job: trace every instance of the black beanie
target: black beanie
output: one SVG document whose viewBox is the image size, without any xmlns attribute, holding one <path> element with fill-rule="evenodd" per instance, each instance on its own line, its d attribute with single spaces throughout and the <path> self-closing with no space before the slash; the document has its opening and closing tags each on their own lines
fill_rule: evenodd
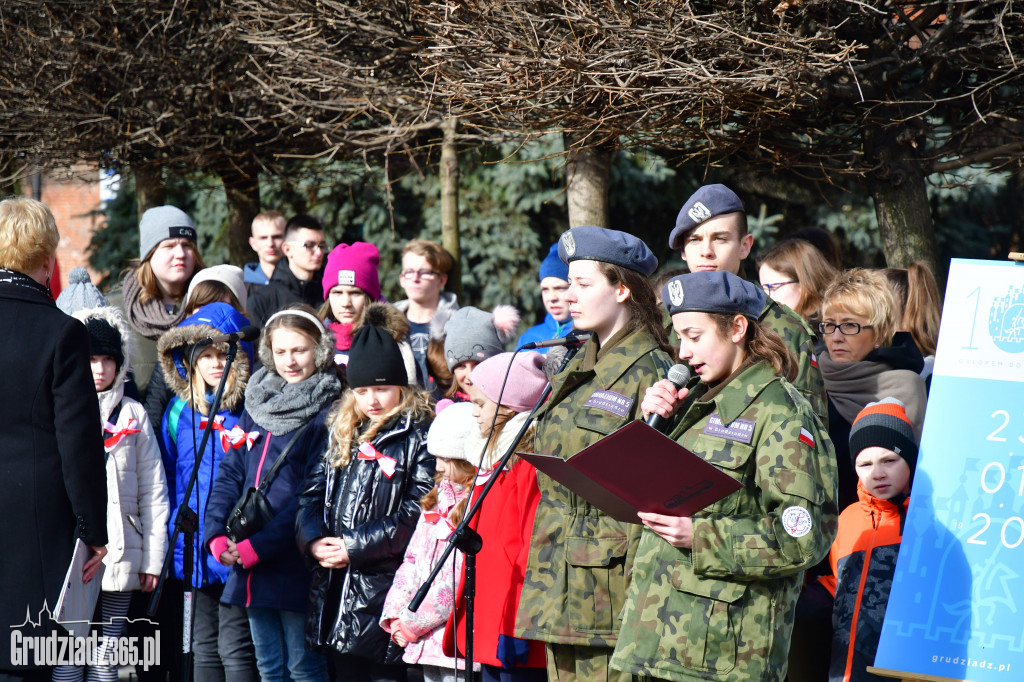
<svg viewBox="0 0 1024 682">
<path fill-rule="evenodd" d="M 365 326 L 357 330 L 349 350 L 349 360 L 347 366 L 347 379 L 350 387 L 354 388 L 385 385 L 404 386 L 408 385 L 409 379 L 404 360 L 398 345 L 390 333 L 384 329 L 374 326 Z"/>
<path fill-rule="evenodd" d="M 857 455 L 866 448 L 875 446 L 894 451 L 906 461 L 912 473 L 916 467 L 918 449 L 912 424 L 905 411 L 903 403 L 896 398 L 888 397 L 876 402 L 868 403 L 856 417 L 851 427 L 849 439 L 851 457 L 855 467 Z"/>
<path fill-rule="evenodd" d="M 115 361 L 117 369 L 119 372 L 124 361 L 121 335 L 117 329 L 104 319 L 96 317 L 90 317 L 85 323 L 89 337 L 89 355 L 106 355 L 112 357 Z"/>
</svg>

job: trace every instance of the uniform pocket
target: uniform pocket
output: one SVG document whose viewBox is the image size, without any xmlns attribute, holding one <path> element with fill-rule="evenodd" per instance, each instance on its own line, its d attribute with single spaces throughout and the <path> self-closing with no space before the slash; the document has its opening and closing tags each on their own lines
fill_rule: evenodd
<svg viewBox="0 0 1024 682">
<path fill-rule="evenodd" d="M 607 436 L 622 426 L 627 421 L 623 418 L 600 409 L 592 408 L 581 408 L 576 410 L 573 416 L 574 425 L 578 428 L 587 431 L 595 432 L 603 436 Z"/>
<path fill-rule="evenodd" d="M 670 576 L 671 585 L 679 594 L 680 613 L 678 619 L 665 624 L 665 631 L 660 639 L 659 654 L 664 657 L 677 658 L 686 668 L 719 674 L 728 673 L 736 666 L 736 654 L 742 610 L 741 600 L 747 589 L 745 584 L 699 578 L 686 566 L 676 566 Z"/>
<path fill-rule="evenodd" d="M 623 584 L 625 559 L 629 542 L 626 536 L 604 538 L 569 537 L 566 541 L 566 551 L 568 594 L 568 612 L 570 628 L 579 632 L 605 634 L 613 632 L 617 610 L 613 602 L 613 588 Z"/>
<path fill-rule="evenodd" d="M 693 452 L 737 481 L 745 484 L 755 451 L 754 447 L 735 441 L 701 434 L 697 437 L 692 448 Z M 742 489 L 723 498 L 705 509 L 705 513 L 714 513 L 731 514 L 736 512 L 736 502 L 746 494 Z"/>
</svg>

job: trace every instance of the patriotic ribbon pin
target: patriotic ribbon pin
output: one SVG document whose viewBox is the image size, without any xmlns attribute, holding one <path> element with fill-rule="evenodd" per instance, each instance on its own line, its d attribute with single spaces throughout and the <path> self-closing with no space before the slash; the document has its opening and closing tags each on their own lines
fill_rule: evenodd
<svg viewBox="0 0 1024 682">
<path fill-rule="evenodd" d="M 221 445 L 224 451 L 231 449 L 239 449 L 244 443 L 247 447 L 247 450 L 251 450 L 255 442 L 260 435 L 258 431 L 250 432 L 244 431 L 240 426 L 236 424 L 229 430 L 225 429 L 223 425 L 223 416 L 218 416 L 214 418 L 212 429 L 220 433 Z M 205 429 L 209 420 L 203 418 L 200 423 L 200 429 Z"/>
<path fill-rule="evenodd" d="M 397 461 L 393 458 L 382 454 L 368 442 L 362 442 L 359 447 L 357 458 L 360 460 L 376 460 L 386 477 L 390 478 L 394 475 L 397 465 Z"/>
<path fill-rule="evenodd" d="M 104 440 L 104 444 L 105 452 L 109 452 L 116 447 L 121 440 L 127 436 L 142 432 L 137 428 L 138 422 L 135 418 L 131 418 L 125 428 L 119 429 L 114 425 L 107 422 L 104 428 L 104 432 L 112 434 L 110 437 Z"/>
</svg>

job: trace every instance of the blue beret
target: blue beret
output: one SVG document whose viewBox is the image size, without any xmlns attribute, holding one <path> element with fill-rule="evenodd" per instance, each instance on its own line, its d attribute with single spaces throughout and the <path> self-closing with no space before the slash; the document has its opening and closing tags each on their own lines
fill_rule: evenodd
<svg viewBox="0 0 1024 682">
<path fill-rule="evenodd" d="M 716 271 L 690 273 L 677 276 L 667 282 L 661 292 L 661 298 L 670 315 L 682 312 L 696 312 L 741 314 L 755 320 L 759 318 L 764 309 L 767 298 L 761 288 L 729 272 Z"/>
<path fill-rule="evenodd" d="M 563 233 L 558 243 L 559 258 L 567 264 L 575 260 L 591 260 L 611 263 L 649 276 L 657 269 L 658 260 L 643 241 L 629 233 L 593 226 L 580 226 Z"/>
<path fill-rule="evenodd" d="M 730 189 L 723 184 L 702 185 L 686 202 L 678 214 L 674 229 L 670 232 L 669 245 L 672 249 L 682 248 L 685 234 L 712 217 L 725 214 L 745 211 L 740 198 Z"/>
<path fill-rule="evenodd" d="M 567 281 L 568 279 L 568 269 L 566 264 L 562 262 L 559 256 L 559 250 L 557 242 L 551 246 L 547 255 L 543 260 L 540 266 L 539 273 L 539 282 L 548 277 L 555 277 Z"/>
</svg>

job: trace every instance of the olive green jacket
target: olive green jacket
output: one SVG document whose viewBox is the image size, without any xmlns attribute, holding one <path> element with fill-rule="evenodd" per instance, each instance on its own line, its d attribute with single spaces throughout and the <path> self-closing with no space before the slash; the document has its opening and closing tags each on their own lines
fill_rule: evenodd
<svg viewBox="0 0 1024 682">
<path fill-rule="evenodd" d="M 768 298 L 759 320 L 763 326 L 777 332 L 796 359 L 798 371 L 792 385 L 800 391 L 808 401 L 824 427 L 828 428 L 828 407 L 823 378 L 814 355 L 814 333 L 804 318 L 786 306 Z"/>
<path fill-rule="evenodd" d="M 516 634 L 520 637 L 556 643 L 613 647 L 628 586 L 630 569 L 642 526 L 617 522 L 544 474 L 538 474 L 541 497 L 535 517 L 527 570 L 516 621 Z M 671 361 L 648 330 L 640 329 L 613 336 L 599 352 L 595 340 L 591 339 L 563 372 L 552 378 L 552 396 L 539 411 L 535 443 L 536 451 L 568 458 L 641 415 L 640 406 L 645 389 L 666 375 Z M 624 453 L 624 466 L 628 465 L 628 453 Z"/>
<path fill-rule="evenodd" d="M 802 584 L 803 572 L 826 556 L 837 531 L 837 474 L 834 448 L 826 432 L 801 394 L 764 362 L 745 366 L 719 387 L 699 396 L 673 430 L 671 437 L 742 484 L 742 488 L 692 516 L 693 550 L 677 548 L 645 528 L 637 554 L 619 641 L 610 664 L 627 673 L 677 681 L 710 680 L 725 682 L 782 680 L 785 676 L 796 601 Z"/>
</svg>

